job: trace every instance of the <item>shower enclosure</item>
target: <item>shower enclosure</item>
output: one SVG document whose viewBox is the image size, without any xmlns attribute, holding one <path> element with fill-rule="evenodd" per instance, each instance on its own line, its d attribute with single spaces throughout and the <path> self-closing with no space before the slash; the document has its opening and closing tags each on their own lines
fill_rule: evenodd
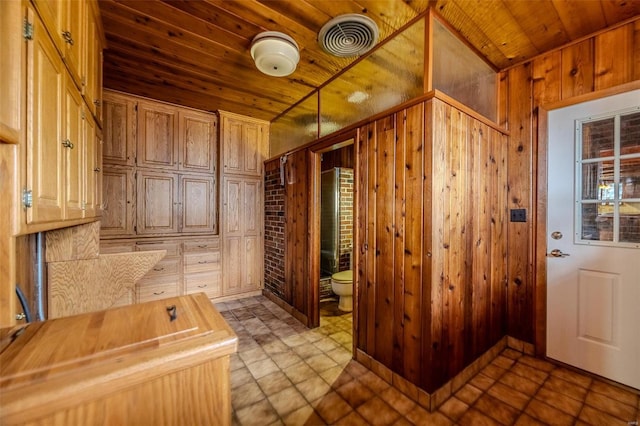
<svg viewBox="0 0 640 426">
<path fill-rule="evenodd" d="M 321 240 L 320 261 L 320 267 L 321 277 L 327 277 L 338 271 L 340 254 L 340 203 L 339 168 L 332 168 L 321 173 L 321 207 L 320 218 L 321 222 L 320 231 Z"/>
</svg>

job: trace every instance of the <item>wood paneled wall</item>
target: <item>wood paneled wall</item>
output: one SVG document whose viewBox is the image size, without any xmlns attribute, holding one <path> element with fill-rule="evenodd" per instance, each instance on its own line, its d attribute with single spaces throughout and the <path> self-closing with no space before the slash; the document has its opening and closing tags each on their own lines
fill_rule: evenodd
<svg viewBox="0 0 640 426">
<path fill-rule="evenodd" d="M 546 183 L 537 181 L 538 169 L 546 164 L 546 146 L 539 146 L 538 135 L 538 110 L 563 103 L 568 104 L 599 97 L 598 90 L 605 94 L 621 85 L 640 81 L 640 19 L 634 21 L 540 56 L 533 60 L 503 71 L 500 76 L 500 124 L 510 130 L 510 140 L 508 154 L 508 207 L 527 209 L 527 223 L 509 223 L 508 251 L 509 255 L 507 298 L 507 335 L 535 344 L 538 354 L 544 354 L 546 302 L 544 245 L 546 236 L 544 224 L 546 214 L 545 206 Z"/>
<path fill-rule="evenodd" d="M 437 389 L 502 338 L 505 328 L 506 236 L 506 162 L 507 136 L 435 98 L 361 127 L 357 147 L 358 187 L 367 189 L 358 193 L 358 246 L 362 252 L 358 264 L 357 347 L 388 367 L 430 393 Z"/>
</svg>

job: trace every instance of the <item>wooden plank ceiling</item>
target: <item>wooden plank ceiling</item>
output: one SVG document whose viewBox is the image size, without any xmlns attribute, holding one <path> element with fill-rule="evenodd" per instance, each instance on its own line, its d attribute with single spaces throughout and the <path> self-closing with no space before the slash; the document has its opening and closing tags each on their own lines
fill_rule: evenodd
<svg viewBox="0 0 640 426">
<path fill-rule="evenodd" d="M 378 24 L 382 40 L 388 37 L 431 5 L 494 65 L 501 69 L 640 14 L 640 1 L 630 0 L 319 0 L 99 0 L 107 42 L 104 63 L 104 87 L 209 111 L 221 109 L 267 120 L 271 120 L 351 63 L 353 59 L 338 58 L 324 52 L 317 42 L 317 33 L 324 24 L 332 18 L 345 13 L 359 13 L 367 15 Z M 301 60 L 296 71 L 288 77 L 278 78 L 265 76 L 256 69 L 250 55 L 251 39 L 261 31 L 281 31 L 293 37 L 300 47 Z"/>
</svg>

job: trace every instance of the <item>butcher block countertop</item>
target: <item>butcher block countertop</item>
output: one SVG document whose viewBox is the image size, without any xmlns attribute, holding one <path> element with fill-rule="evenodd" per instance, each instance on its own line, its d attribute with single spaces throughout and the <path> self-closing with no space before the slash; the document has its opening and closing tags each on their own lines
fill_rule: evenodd
<svg viewBox="0 0 640 426">
<path fill-rule="evenodd" d="M 230 424 L 230 408 L 229 355 L 237 351 L 237 337 L 205 295 L 201 293 L 34 323 L 0 331 L 0 424 Z"/>
</svg>

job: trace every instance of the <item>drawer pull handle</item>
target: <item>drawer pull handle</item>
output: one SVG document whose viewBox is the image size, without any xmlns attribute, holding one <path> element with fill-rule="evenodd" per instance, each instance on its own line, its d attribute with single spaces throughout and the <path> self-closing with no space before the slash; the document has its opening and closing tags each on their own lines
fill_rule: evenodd
<svg viewBox="0 0 640 426">
<path fill-rule="evenodd" d="M 210 262 L 206 261 L 200 261 L 197 263 L 202 264 L 206 264 Z"/>
<path fill-rule="evenodd" d="M 165 293 L 165 291 L 160 291 L 162 292 L 155 292 L 152 294 L 156 295 L 160 295 Z"/>
<path fill-rule="evenodd" d="M 170 320 L 170 321 L 174 321 L 177 317 L 177 312 L 176 307 L 175 305 L 171 305 L 166 307 L 167 313 L 169 314 Z"/>
<path fill-rule="evenodd" d="M 206 248 L 209 246 L 205 244 L 203 245 L 198 245 L 198 248 Z"/>
<path fill-rule="evenodd" d="M 154 271 L 162 271 L 166 268 L 162 267 L 158 267 L 160 268 L 153 268 Z"/>
<path fill-rule="evenodd" d="M 198 285 L 198 288 L 205 288 L 209 285 L 203 284 L 205 285 Z"/>
</svg>

